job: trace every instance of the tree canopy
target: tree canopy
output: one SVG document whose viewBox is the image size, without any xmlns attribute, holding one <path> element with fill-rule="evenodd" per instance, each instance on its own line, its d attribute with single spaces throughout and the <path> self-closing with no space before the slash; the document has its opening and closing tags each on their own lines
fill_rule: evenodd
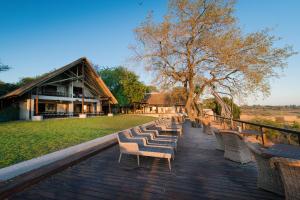
<svg viewBox="0 0 300 200">
<path fill-rule="evenodd" d="M 157 92 L 159 91 L 157 87 L 153 85 L 148 85 L 150 86 L 146 86 L 146 93 Z"/>
<path fill-rule="evenodd" d="M 4 64 L 0 62 L 0 72 L 9 70 L 11 68 L 9 66 Z"/>
<path fill-rule="evenodd" d="M 24 85 L 29 83 L 35 80 L 41 76 L 37 76 L 35 77 L 25 77 L 21 78 L 18 82 L 14 83 L 6 83 L 2 81 L 0 81 L 0 96 L 4 95 L 20 87 L 24 86 Z"/>
<path fill-rule="evenodd" d="M 190 118 L 193 118 L 197 112 L 197 102 L 205 92 L 209 92 L 213 90 L 223 91 L 235 95 L 246 97 L 254 93 L 260 93 L 268 95 L 270 86 L 269 82 L 270 78 L 281 76 L 278 70 L 286 66 L 286 59 L 295 53 L 290 46 L 279 47 L 274 45 L 277 40 L 267 29 L 251 33 L 243 33 L 236 22 L 236 18 L 233 13 L 234 9 L 234 1 L 228 0 L 170 0 L 169 9 L 162 22 L 156 23 L 150 14 L 142 24 L 135 29 L 137 44 L 133 49 L 135 53 L 135 58 L 145 64 L 146 69 L 155 72 L 157 76 L 156 80 L 163 85 L 167 85 L 172 86 L 179 83 L 185 88 L 187 97 L 185 108 Z"/>
<path fill-rule="evenodd" d="M 119 102 L 119 106 L 127 106 L 135 102 L 140 102 L 144 97 L 145 91 L 146 93 L 147 88 L 143 83 L 138 80 L 139 78 L 134 72 L 130 71 L 123 67 L 117 67 L 115 68 L 102 68 L 98 69 L 98 73 L 109 88 L 118 101 Z"/>
</svg>

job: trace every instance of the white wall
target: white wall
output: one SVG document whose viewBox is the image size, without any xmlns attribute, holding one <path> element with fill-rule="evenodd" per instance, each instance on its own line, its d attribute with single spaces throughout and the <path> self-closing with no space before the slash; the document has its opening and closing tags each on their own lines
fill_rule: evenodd
<svg viewBox="0 0 300 200">
<path fill-rule="evenodd" d="M 19 116 L 20 120 L 28 120 L 29 118 L 29 112 L 28 107 L 30 106 L 27 106 L 27 100 L 23 100 L 25 101 L 20 101 L 19 104 L 20 111 Z"/>
<path fill-rule="evenodd" d="M 29 114 L 30 108 L 30 102 L 31 104 L 31 116 L 35 115 L 34 114 L 34 99 L 26 99 L 24 100 L 19 102 L 19 109 L 20 107 L 19 116 L 20 120 L 30 120 L 30 112 Z"/>
</svg>

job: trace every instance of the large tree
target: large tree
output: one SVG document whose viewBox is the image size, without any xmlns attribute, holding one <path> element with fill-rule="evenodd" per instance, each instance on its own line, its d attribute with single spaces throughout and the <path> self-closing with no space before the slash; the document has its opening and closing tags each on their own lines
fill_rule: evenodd
<svg viewBox="0 0 300 200">
<path fill-rule="evenodd" d="M 278 68 L 282 68 L 286 65 L 285 60 L 294 53 L 290 46 L 280 47 L 275 47 L 274 44 L 276 37 L 270 35 L 268 30 L 264 30 L 257 32 L 246 34 L 241 31 L 236 22 L 236 19 L 233 14 L 234 8 L 234 2 L 222 0 L 171 0 L 169 4 L 169 11 L 165 16 L 163 21 L 159 23 L 153 22 L 151 14 L 135 31 L 138 43 L 134 50 L 137 60 L 143 61 L 147 69 L 155 72 L 160 83 L 170 85 L 181 83 L 186 91 L 186 103 L 185 107 L 188 114 L 192 119 L 195 115 L 198 100 L 204 92 L 208 90 L 223 91 L 229 92 L 235 95 L 243 93 L 244 97 L 251 94 L 260 92 L 264 94 L 269 94 L 269 79 L 272 77 L 279 77 Z"/>
<path fill-rule="evenodd" d="M 144 97 L 147 88 L 146 87 L 143 83 L 138 80 L 139 78 L 134 72 L 130 71 L 123 67 L 118 67 L 114 68 L 98 68 L 98 73 L 117 99 L 120 107 L 128 106 L 135 102 L 140 102 Z"/>
</svg>

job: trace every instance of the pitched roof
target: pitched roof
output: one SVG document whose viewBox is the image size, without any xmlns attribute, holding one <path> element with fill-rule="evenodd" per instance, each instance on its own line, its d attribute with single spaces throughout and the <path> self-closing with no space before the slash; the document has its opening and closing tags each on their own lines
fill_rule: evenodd
<svg viewBox="0 0 300 200">
<path fill-rule="evenodd" d="M 152 105 L 172 106 L 177 105 L 184 105 L 185 103 L 183 101 L 179 102 L 174 102 L 174 100 L 169 93 L 147 93 L 142 101 L 142 103 Z"/>
<path fill-rule="evenodd" d="M 84 57 L 83 57 L 79 59 L 62 67 L 44 75 L 29 83 L 7 94 L 0 97 L 0 99 L 4 99 L 12 97 L 17 97 L 22 95 L 34 88 L 57 76 L 62 73 L 80 64 L 84 64 L 84 66 L 87 71 L 88 81 L 93 80 L 96 82 L 96 85 L 99 90 L 102 90 L 103 94 L 110 99 L 111 103 L 115 104 L 119 103 L 117 101 L 109 89 L 101 78 L 94 69 L 88 59 Z"/>
</svg>

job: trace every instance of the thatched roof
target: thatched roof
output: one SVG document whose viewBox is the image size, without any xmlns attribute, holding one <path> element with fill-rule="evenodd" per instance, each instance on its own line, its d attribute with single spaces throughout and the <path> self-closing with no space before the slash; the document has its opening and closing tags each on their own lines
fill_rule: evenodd
<svg viewBox="0 0 300 200">
<path fill-rule="evenodd" d="M 117 101 L 104 82 L 94 69 L 88 59 L 84 57 L 81 58 L 58 69 L 46 74 L 27 84 L 7 94 L 0 97 L 0 99 L 4 99 L 22 96 L 24 94 L 35 88 L 40 85 L 57 76 L 78 65 L 82 66 L 83 63 L 85 73 L 86 75 L 85 81 L 92 85 L 96 88 L 96 91 L 98 94 L 108 98 L 109 99 L 111 103 L 115 104 L 119 103 Z"/>
<path fill-rule="evenodd" d="M 165 106 L 185 105 L 184 101 L 176 102 L 169 93 L 147 93 L 141 103 L 150 105 Z"/>
</svg>

